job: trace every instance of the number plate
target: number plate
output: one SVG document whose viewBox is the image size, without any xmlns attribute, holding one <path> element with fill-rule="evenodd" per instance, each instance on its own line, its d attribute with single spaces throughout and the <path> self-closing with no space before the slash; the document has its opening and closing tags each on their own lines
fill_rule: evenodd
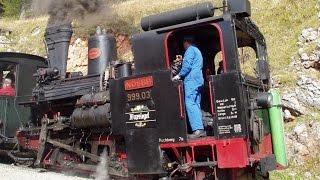
<svg viewBox="0 0 320 180">
<path fill-rule="evenodd" d="M 154 82 L 153 81 L 153 77 L 151 76 L 146 76 L 148 77 L 143 77 L 132 79 L 127 80 L 124 82 L 125 90 L 127 91 L 140 89 L 153 87 Z"/>
<path fill-rule="evenodd" d="M 151 89 L 142 91 L 131 92 L 127 93 L 127 102 L 132 102 L 141 101 L 150 100 L 151 98 Z"/>
</svg>

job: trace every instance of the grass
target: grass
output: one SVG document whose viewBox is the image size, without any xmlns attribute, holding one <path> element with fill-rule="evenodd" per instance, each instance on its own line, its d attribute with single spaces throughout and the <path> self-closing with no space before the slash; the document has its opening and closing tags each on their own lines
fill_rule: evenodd
<svg viewBox="0 0 320 180">
<path fill-rule="evenodd" d="M 317 47 L 317 43 L 316 42 L 312 42 L 304 45 L 304 49 L 305 53 L 309 54 L 314 52 L 315 50 L 316 45 Z"/>
<path fill-rule="evenodd" d="M 45 50 L 43 42 L 44 30 L 46 25 L 47 19 L 47 17 L 41 17 L 39 18 L 35 18 L 24 20 L 1 19 L 0 22 L 0 28 L 2 28 L 12 30 L 12 34 L 8 37 L 11 41 L 12 44 L 9 44 L 4 46 L 0 46 L 0 51 L 7 51 L 9 48 L 11 51 L 27 53 L 43 56 L 45 56 Z M 39 34 L 34 34 L 37 28 L 38 29 L 40 30 Z"/>
<path fill-rule="evenodd" d="M 287 86 L 293 87 L 297 79 L 296 75 L 286 68 L 291 63 L 291 57 L 295 56 L 297 51 L 297 40 L 303 28 L 312 27 L 316 28 L 319 27 L 319 22 L 317 16 L 317 0 L 300 0 L 302 1 L 294 0 L 253 0 L 253 18 L 258 25 L 265 36 L 269 50 L 269 58 L 272 70 L 274 76 L 278 76 L 280 81 Z"/>
<path fill-rule="evenodd" d="M 279 180 L 293 180 L 291 179 L 298 180 L 311 179 L 315 179 L 320 176 L 320 170 L 319 172 L 320 166 L 320 158 L 313 158 L 309 160 L 302 166 L 294 166 L 296 165 L 291 166 L 287 169 L 279 171 L 275 171 L 271 173 L 271 175 L 270 179 Z M 311 177 L 306 178 L 305 174 L 307 172 L 311 173 Z"/>
<path fill-rule="evenodd" d="M 129 0 L 114 4 L 113 7 L 119 18 L 123 20 L 123 22 L 126 22 L 131 25 L 131 29 L 135 29 L 137 33 L 139 30 L 140 32 L 140 21 L 142 17 L 147 16 L 153 14 L 160 13 L 165 11 L 172 10 L 201 2 L 203 2 L 203 0 L 176 0 L 168 1 L 148 0 Z M 221 4 L 221 2 L 217 0 L 211 1 L 213 0 L 210 1 L 217 5 Z"/>
</svg>

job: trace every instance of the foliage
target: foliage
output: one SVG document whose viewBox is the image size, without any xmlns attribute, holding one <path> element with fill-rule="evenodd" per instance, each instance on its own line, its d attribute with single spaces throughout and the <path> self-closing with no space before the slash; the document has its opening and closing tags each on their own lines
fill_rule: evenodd
<svg viewBox="0 0 320 180">
<path fill-rule="evenodd" d="M 3 6 L 3 10 L 4 10 L 3 16 L 10 18 L 15 18 L 19 17 L 21 8 L 22 1 L 20 0 L 0 0 L 0 2 Z"/>
</svg>

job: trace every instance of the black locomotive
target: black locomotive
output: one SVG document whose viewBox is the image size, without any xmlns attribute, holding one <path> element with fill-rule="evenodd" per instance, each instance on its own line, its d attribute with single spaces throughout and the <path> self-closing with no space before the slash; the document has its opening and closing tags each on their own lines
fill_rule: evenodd
<svg viewBox="0 0 320 180">
<path fill-rule="evenodd" d="M 268 171 L 286 166 L 275 151 L 274 141 L 277 133 L 271 131 L 272 125 L 270 108 L 280 109 L 272 100 L 272 94 L 268 93 L 270 89 L 270 78 L 265 40 L 258 28 L 250 19 L 250 3 L 246 0 L 230 0 L 224 2 L 223 7 L 215 7 L 210 3 L 203 3 L 177 10 L 143 18 L 141 22 L 143 32 L 132 37 L 134 64 L 117 62 L 115 39 L 101 30 L 89 39 L 88 75 L 83 76 L 81 72 L 66 72 L 66 65 L 72 29 L 70 24 L 46 28 L 46 39 L 48 50 L 48 67 L 38 69 L 34 76 L 38 80 L 33 92 L 32 99 L 19 104 L 32 108 L 33 115 L 29 123 L 24 123 L 17 132 L 16 137 L 21 151 L 35 153 L 26 160 L 34 159 L 34 165 L 48 168 L 77 170 L 83 172 L 94 172 L 97 164 L 101 161 L 100 154 L 105 150 L 107 154 L 109 174 L 115 178 L 140 179 L 227 179 L 268 177 Z M 187 116 L 185 112 L 183 83 L 172 81 L 172 67 L 175 57 L 183 53 L 182 40 L 187 35 L 192 35 L 204 58 L 203 72 L 205 79 L 202 102 L 202 106 L 207 137 L 193 140 L 187 139 L 188 129 Z M 257 77 L 248 76 L 241 72 L 238 48 L 251 47 L 255 52 L 257 60 Z M 221 59 L 223 74 L 217 74 L 218 63 Z M 215 17 L 215 11 L 223 11 L 222 15 Z M 273 121 L 282 121 L 281 116 Z M 218 60 L 215 56 L 222 56 Z"/>
</svg>

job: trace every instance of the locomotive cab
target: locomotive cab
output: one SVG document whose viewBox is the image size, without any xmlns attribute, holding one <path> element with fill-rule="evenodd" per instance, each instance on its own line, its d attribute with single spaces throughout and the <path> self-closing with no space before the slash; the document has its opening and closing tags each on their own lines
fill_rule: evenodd
<svg viewBox="0 0 320 180">
<path fill-rule="evenodd" d="M 124 136 L 127 149 L 129 172 L 133 174 L 165 174 L 166 171 L 191 173 L 187 169 L 193 169 L 193 175 L 197 177 L 225 177 L 229 178 L 241 176 L 241 171 L 254 172 L 258 169 L 260 174 L 267 176 L 268 171 L 274 170 L 277 166 L 272 144 L 270 121 L 271 121 L 268 111 L 272 104 L 269 89 L 269 82 L 270 78 L 267 57 L 266 43 L 263 36 L 256 25 L 251 21 L 248 1 L 241 1 L 244 5 L 237 9 L 233 1 L 228 1 L 230 9 L 225 11 L 222 16 L 209 16 L 175 24 L 169 20 L 173 14 L 178 18 L 182 10 L 178 10 L 174 13 L 170 12 L 149 17 L 142 20 L 143 33 L 133 36 L 132 40 L 135 64 L 135 70 L 131 77 L 117 79 L 111 82 L 110 92 L 119 94 L 111 97 L 112 117 L 116 119 L 112 126 L 114 134 Z M 190 130 L 185 110 L 183 81 L 172 82 L 172 66 L 177 55 L 184 55 L 183 40 L 184 36 L 192 36 L 203 56 L 204 62 L 203 72 L 205 83 L 202 94 L 201 106 L 204 123 L 208 137 L 192 140 L 187 139 L 187 135 Z M 211 5 L 205 3 L 193 7 L 200 11 L 204 7 L 203 11 L 210 11 Z M 252 50 L 247 54 L 251 60 L 243 58 L 243 48 Z M 215 174 L 206 174 L 212 166 Z M 167 27 L 162 19 L 168 18 Z M 246 73 L 251 66 L 251 74 Z M 187 7 L 184 15 L 188 14 Z M 253 173 L 252 178 L 257 174 Z"/>
<path fill-rule="evenodd" d="M 30 96 L 32 89 L 36 84 L 36 79 L 34 78 L 32 73 L 36 72 L 37 68 L 46 67 L 46 64 L 44 59 L 40 57 L 36 56 L 18 53 L 8 53 L 0 52 L 0 70 L 1 84 L 4 79 L 9 79 L 11 83 L 9 90 L 1 91 L 3 88 L 2 83 L 0 90 L 0 133 L 1 139 L 8 140 L 12 138 L 16 135 L 16 131 L 21 127 L 26 127 L 29 122 L 30 124 L 32 117 L 31 108 L 20 106 L 19 107 L 19 103 L 29 101 L 31 97 Z"/>
<path fill-rule="evenodd" d="M 213 136 L 213 119 L 210 114 L 212 109 L 211 108 L 210 95 L 211 97 L 210 91 L 209 80 L 210 76 L 218 75 L 219 63 L 224 61 L 224 56 L 221 52 L 221 38 L 219 32 L 219 26 L 215 23 L 211 24 L 206 24 L 198 26 L 185 28 L 176 30 L 170 32 L 165 43 L 167 48 L 165 49 L 168 54 L 166 58 L 166 63 L 168 68 L 172 67 L 175 59 L 177 55 L 183 55 L 185 51 L 183 48 L 183 41 L 184 37 L 190 36 L 194 38 L 194 45 L 201 51 L 203 58 L 203 76 L 205 81 L 204 86 L 201 93 L 202 100 L 201 101 L 201 106 L 204 124 L 206 128 L 208 136 Z M 190 127 L 188 127 L 188 131 L 190 134 Z"/>
</svg>

